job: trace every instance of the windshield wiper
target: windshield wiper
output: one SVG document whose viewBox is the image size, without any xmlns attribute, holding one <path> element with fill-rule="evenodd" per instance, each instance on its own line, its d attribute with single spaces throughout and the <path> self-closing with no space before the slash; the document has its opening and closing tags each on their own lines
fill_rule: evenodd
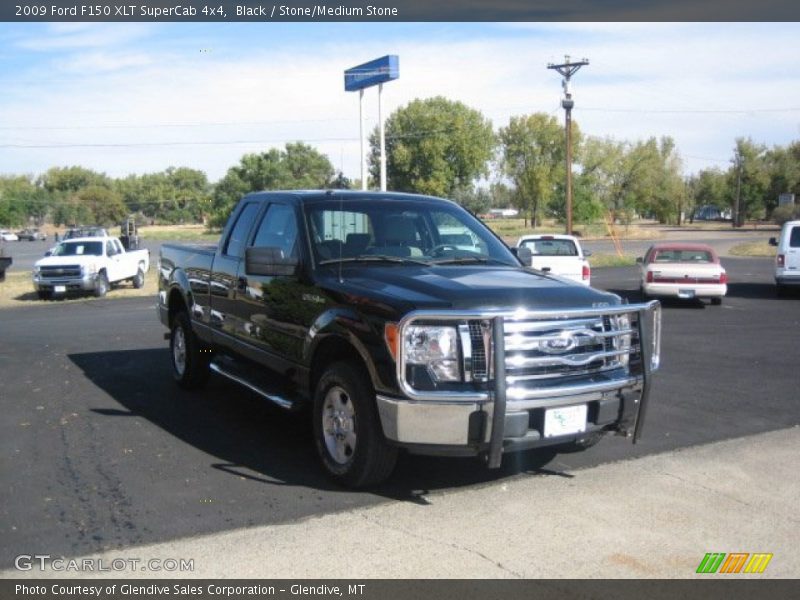
<svg viewBox="0 0 800 600">
<path fill-rule="evenodd" d="M 498 259 L 484 256 L 471 256 L 467 257 L 450 258 L 435 261 L 432 263 L 436 265 L 455 264 L 486 263 L 490 262 L 511 266 L 506 263 Z"/>
<path fill-rule="evenodd" d="M 354 257 L 346 257 L 321 261 L 317 264 L 322 265 L 347 262 L 388 262 L 400 264 L 412 264 L 428 266 L 431 264 L 427 261 L 411 258 L 386 255 L 361 255 Z"/>
</svg>

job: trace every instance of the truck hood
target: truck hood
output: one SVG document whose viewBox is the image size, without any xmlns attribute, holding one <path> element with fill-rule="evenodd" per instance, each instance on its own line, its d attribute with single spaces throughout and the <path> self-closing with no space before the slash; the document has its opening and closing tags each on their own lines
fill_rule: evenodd
<svg viewBox="0 0 800 600">
<path fill-rule="evenodd" d="M 432 308 L 483 309 L 539 309 L 615 305 L 621 303 L 618 296 L 581 285 L 557 277 L 545 275 L 532 270 L 505 266 L 484 266 L 447 265 L 426 267 L 414 266 L 360 266 L 356 269 L 342 268 L 342 281 L 337 281 L 337 287 L 344 292 L 374 299 L 402 310 Z"/>
<path fill-rule="evenodd" d="M 71 256 L 51 256 L 42 258 L 35 263 L 35 267 L 50 266 L 79 265 L 81 266 L 91 265 L 102 259 L 102 257 L 93 255 L 75 255 Z"/>
</svg>

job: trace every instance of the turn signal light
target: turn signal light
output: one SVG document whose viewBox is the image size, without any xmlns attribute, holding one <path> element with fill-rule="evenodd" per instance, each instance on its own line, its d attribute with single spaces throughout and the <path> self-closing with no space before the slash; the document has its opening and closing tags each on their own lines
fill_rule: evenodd
<svg viewBox="0 0 800 600">
<path fill-rule="evenodd" d="M 397 324 L 393 323 L 386 323 L 384 329 L 384 338 L 388 349 L 394 360 L 397 360 L 398 343 L 399 341 Z"/>
<path fill-rule="evenodd" d="M 654 279 L 654 276 L 652 271 L 648 271 L 646 277 L 646 282 L 649 283 L 653 283 Z"/>
<path fill-rule="evenodd" d="M 720 284 L 727 284 L 728 282 L 728 277 L 726 273 L 722 273 L 720 277 Z"/>
<path fill-rule="evenodd" d="M 582 270 L 582 279 L 585 280 L 589 280 L 590 276 L 590 267 L 587 265 L 583 265 Z"/>
<path fill-rule="evenodd" d="M 777 254 L 777 266 L 782 269 L 785 265 L 785 255 L 781 254 Z"/>
</svg>

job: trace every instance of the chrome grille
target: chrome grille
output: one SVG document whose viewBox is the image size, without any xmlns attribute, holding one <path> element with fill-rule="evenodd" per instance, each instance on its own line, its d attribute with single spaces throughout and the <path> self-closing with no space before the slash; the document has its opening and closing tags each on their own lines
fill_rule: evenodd
<svg viewBox="0 0 800 600">
<path fill-rule="evenodd" d="M 44 266 L 40 267 L 40 276 L 43 278 L 73 278 L 81 276 L 81 269 L 80 265 L 65 265 L 63 266 Z"/>
</svg>

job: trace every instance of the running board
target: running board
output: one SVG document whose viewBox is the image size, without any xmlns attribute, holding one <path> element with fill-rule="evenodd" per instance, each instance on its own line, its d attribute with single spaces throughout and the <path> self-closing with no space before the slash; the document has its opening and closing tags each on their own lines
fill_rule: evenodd
<svg viewBox="0 0 800 600">
<path fill-rule="evenodd" d="M 296 403 L 289 399 L 283 396 L 261 388 L 251 383 L 242 377 L 225 370 L 213 361 L 209 366 L 212 371 L 230 380 L 235 382 L 267 400 L 286 410 L 291 410 L 296 408 Z"/>
</svg>

